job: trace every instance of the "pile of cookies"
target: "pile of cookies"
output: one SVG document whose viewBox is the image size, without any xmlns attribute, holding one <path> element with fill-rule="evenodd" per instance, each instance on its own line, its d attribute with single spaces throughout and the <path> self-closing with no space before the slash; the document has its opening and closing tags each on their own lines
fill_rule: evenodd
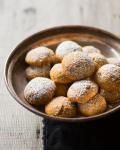
<svg viewBox="0 0 120 150">
<path fill-rule="evenodd" d="M 26 77 L 29 81 L 24 90 L 24 97 L 31 105 L 35 106 L 44 105 L 45 107 L 45 113 L 51 116 L 68 117 L 74 117 L 79 115 L 90 116 L 99 114 L 104 112 L 107 108 L 107 104 L 114 103 L 120 99 L 120 61 L 115 58 L 107 58 L 103 55 L 99 49 L 93 46 L 86 46 L 82 47 L 77 43 L 73 41 L 62 41 L 57 47 L 55 51 L 43 46 L 31 50 L 26 54 L 25 61 L 29 65 L 26 69 Z"/>
</svg>

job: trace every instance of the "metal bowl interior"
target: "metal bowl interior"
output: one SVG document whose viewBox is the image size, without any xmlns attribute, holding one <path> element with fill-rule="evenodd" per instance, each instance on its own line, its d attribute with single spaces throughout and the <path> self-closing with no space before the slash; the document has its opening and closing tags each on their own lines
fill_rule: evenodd
<svg viewBox="0 0 120 150">
<path fill-rule="evenodd" d="M 89 117 L 80 116 L 75 118 L 71 118 L 51 117 L 44 113 L 44 107 L 42 106 L 38 108 L 36 108 L 32 106 L 25 100 L 23 95 L 23 91 L 27 83 L 27 81 L 25 77 L 25 69 L 27 65 L 24 60 L 26 53 L 33 48 L 42 45 L 46 46 L 54 50 L 55 50 L 56 46 L 62 41 L 67 40 L 73 40 L 77 42 L 81 45 L 92 45 L 98 47 L 102 52 L 105 56 L 118 58 L 120 53 L 120 39 L 114 35 L 110 33 L 97 28 L 81 26 L 64 26 L 60 27 L 56 27 L 39 32 L 29 37 L 19 44 L 13 51 L 9 57 L 6 64 L 5 69 L 5 81 L 8 89 L 12 96 L 23 106 L 32 112 L 40 116 L 50 119 L 57 120 L 57 121 L 76 122 L 85 121 L 97 119 L 108 115 L 114 112 L 120 108 L 120 102 L 117 103 L 113 105 L 105 112 L 101 114 Z"/>
</svg>

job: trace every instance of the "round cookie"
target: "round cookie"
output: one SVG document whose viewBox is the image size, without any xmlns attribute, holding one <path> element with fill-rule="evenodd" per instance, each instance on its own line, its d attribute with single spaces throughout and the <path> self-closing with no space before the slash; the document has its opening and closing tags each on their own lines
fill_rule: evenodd
<svg viewBox="0 0 120 150">
<path fill-rule="evenodd" d="M 90 53 L 89 55 L 95 64 L 96 70 L 97 70 L 102 66 L 108 63 L 106 58 L 104 58 L 106 57 L 99 53 Z"/>
<path fill-rule="evenodd" d="M 107 102 L 111 103 L 118 102 L 116 101 L 120 100 L 120 91 L 115 91 L 109 92 L 102 89 L 100 91 L 100 95 L 101 95 L 105 98 Z"/>
<path fill-rule="evenodd" d="M 77 43 L 73 41 L 64 41 L 58 45 L 56 49 L 56 53 L 55 51 L 57 58 L 58 56 L 59 60 L 62 60 L 64 56 L 71 52 L 76 51 L 81 51 L 82 49 L 82 47 Z"/>
<path fill-rule="evenodd" d="M 39 77 L 35 77 L 37 78 L 32 79 L 26 86 L 24 90 L 24 96 L 27 101 L 31 104 L 37 106 L 41 104 L 45 104 L 49 102 L 52 98 L 55 92 L 56 87 L 53 81 L 47 78 Z"/>
<path fill-rule="evenodd" d="M 63 72 L 62 66 L 59 62 L 59 64 L 55 64 L 52 68 L 50 72 L 50 76 L 53 81 L 57 83 L 61 83 L 64 84 L 72 82 L 72 80 L 67 77 Z"/>
<path fill-rule="evenodd" d="M 67 94 L 67 93 L 69 86 L 68 84 L 62 84 L 56 83 L 56 85 L 55 96 L 65 96 L 66 98 Z"/>
<path fill-rule="evenodd" d="M 98 69 L 98 71 L 96 73 L 95 77 L 96 81 L 101 88 L 107 91 L 108 91 L 112 92 L 110 91 L 120 90 L 120 67 L 117 66 L 113 64 L 107 64 Z"/>
<path fill-rule="evenodd" d="M 104 97 L 99 94 L 96 95 L 96 96 L 91 99 L 91 100 L 86 103 L 82 104 L 78 104 L 78 108 L 81 113 L 86 116 L 91 116 L 96 115 L 102 113 L 106 110 L 107 106 L 106 102 L 104 98 Z"/>
<path fill-rule="evenodd" d="M 120 60 L 116 58 L 112 57 L 110 58 L 107 59 L 107 60 L 109 64 L 114 64 L 120 67 Z"/>
<path fill-rule="evenodd" d="M 50 65 L 43 65 L 45 66 L 38 67 L 34 66 L 30 66 L 26 68 L 25 73 L 26 71 L 26 77 L 29 81 L 30 80 L 36 77 L 44 77 L 49 78 L 50 73 L 50 69 L 51 69 Z"/>
<path fill-rule="evenodd" d="M 82 47 L 82 51 L 85 53 L 89 54 L 90 53 L 99 53 L 100 55 L 101 51 L 99 49 L 93 46 L 89 45 L 90 46 L 86 46 Z"/>
<path fill-rule="evenodd" d="M 96 83 L 92 81 L 88 80 L 80 80 L 82 81 L 77 81 L 72 84 L 68 90 L 67 95 L 70 101 L 75 102 L 81 103 L 85 103 L 87 102 L 98 93 L 98 87 Z"/>
<path fill-rule="evenodd" d="M 46 47 L 40 46 L 42 47 L 38 47 L 34 49 L 33 49 L 27 53 L 26 57 L 25 58 L 26 63 L 31 64 L 29 65 L 39 66 L 49 64 L 53 62 L 55 57 L 55 56 L 54 52 L 50 49 Z"/>
<path fill-rule="evenodd" d="M 68 98 L 61 96 L 55 98 L 45 106 L 45 110 L 46 114 L 50 115 L 51 116 L 66 117 L 71 118 L 69 117 L 74 117 L 76 114 L 76 110 L 77 112 L 75 104 L 71 103 L 68 99 Z"/>
<path fill-rule="evenodd" d="M 86 78 L 90 76 L 94 73 L 95 69 L 95 67 L 94 63 L 89 56 L 81 52 L 77 51 L 76 52 L 72 52 L 65 56 L 64 57 L 62 61 L 63 72 L 71 79 L 74 80 L 78 80 Z"/>
</svg>

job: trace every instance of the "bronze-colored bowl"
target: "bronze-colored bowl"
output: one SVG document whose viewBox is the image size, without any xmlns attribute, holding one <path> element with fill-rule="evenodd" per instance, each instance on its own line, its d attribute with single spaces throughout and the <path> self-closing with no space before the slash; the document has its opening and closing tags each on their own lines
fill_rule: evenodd
<svg viewBox="0 0 120 150">
<path fill-rule="evenodd" d="M 25 100 L 23 95 L 23 91 L 27 82 L 26 78 L 25 77 L 25 69 L 27 65 L 24 60 L 25 58 L 26 53 L 33 48 L 34 48 L 41 45 L 47 46 L 55 50 L 56 47 L 59 42 L 66 40 L 72 40 L 76 41 L 82 45 L 93 45 L 97 47 L 102 50 L 102 53 L 106 56 L 111 57 L 119 57 L 120 49 L 120 39 L 114 35 L 110 33 L 97 28 L 82 26 L 62 26 L 60 27 L 56 27 L 41 31 L 29 37 L 20 43 L 12 52 L 7 61 L 5 68 L 5 80 L 7 87 L 9 91 L 16 101 L 26 108 L 30 111 L 38 115 L 43 117 L 60 121 L 73 122 L 77 122 L 91 120 L 103 117 L 114 112 L 120 108 L 120 102 L 109 107 L 107 111 L 98 115 L 97 115 L 89 117 L 80 116 L 82 117 L 69 118 L 51 117 L 44 113 L 44 111 L 43 107 L 37 108 L 36 108 L 32 106 Z"/>
</svg>

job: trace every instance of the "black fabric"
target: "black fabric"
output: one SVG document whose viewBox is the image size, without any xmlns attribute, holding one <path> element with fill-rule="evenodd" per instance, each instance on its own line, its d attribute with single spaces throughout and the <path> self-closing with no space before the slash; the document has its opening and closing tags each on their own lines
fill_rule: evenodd
<svg viewBox="0 0 120 150">
<path fill-rule="evenodd" d="M 81 123 L 70 123 L 58 122 L 45 119 L 44 120 L 44 137 L 43 135 L 44 143 L 44 150 L 104 150 L 111 149 L 115 150 L 120 149 L 120 137 L 119 139 L 120 131 L 120 112 L 118 112 L 105 118 L 94 121 Z"/>
</svg>

